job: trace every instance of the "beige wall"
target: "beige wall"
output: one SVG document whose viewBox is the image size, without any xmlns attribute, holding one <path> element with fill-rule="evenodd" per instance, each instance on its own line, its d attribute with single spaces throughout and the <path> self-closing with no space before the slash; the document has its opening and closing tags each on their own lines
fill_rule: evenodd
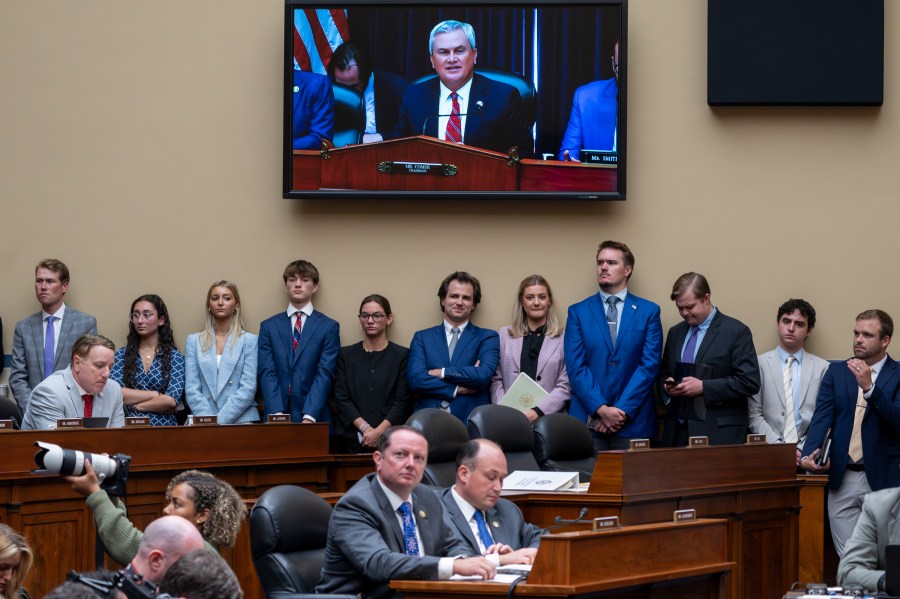
<svg viewBox="0 0 900 599">
<path fill-rule="evenodd" d="M 390 297 L 397 317 L 392 338 L 407 345 L 414 331 L 439 322 L 435 293 L 442 276 L 455 269 L 469 270 L 482 280 L 485 299 L 476 313 L 477 324 L 496 328 L 506 323 L 518 280 L 534 271 L 546 275 L 554 286 L 558 310 L 596 291 L 593 262 L 596 244 L 607 237 L 627 241 L 638 257 L 631 290 L 663 305 L 664 327 L 678 321 L 667 292 L 680 273 L 693 269 L 708 274 L 717 306 L 751 325 L 760 350 L 774 346 L 774 309 L 790 295 L 810 299 L 820 314 L 812 350 L 829 358 L 849 355 L 852 318 L 863 308 L 880 307 L 897 316 L 897 191 L 900 187 L 897 41 L 886 35 L 884 108 L 766 108 L 710 109 L 706 103 L 706 0 L 630 1 L 628 200 L 623 203 L 431 201 L 287 201 L 280 198 L 282 2 L 233 0 L 127 2 L 95 0 L 88 2 L 0 2 L 0 195 L 2 206 L 0 315 L 5 319 L 4 347 L 11 352 L 13 323 L 38 309 L 30 286 L 35 262 L 42 257 L 62 257 L 74 273 L 68 303 L 97 315 L 102 332 L 123 343 L 129 302 L 140 293 L 157 292 L 167 300 L 179 340 L 201 327 L 207 285 L 217 277 L 240 283 L 249 330 L 257 332 L 259 320 L 287 306 L 280 279 L 285 263 L 303 256 L 316 264 L 324 276 L 314 305 L 341 322 L 343 344 L 361 338 L 354 315 L 361 297 L 374 290 Z M 900 6 L 886 2 L 886 31 L 900 31 Z"/>
</svg>

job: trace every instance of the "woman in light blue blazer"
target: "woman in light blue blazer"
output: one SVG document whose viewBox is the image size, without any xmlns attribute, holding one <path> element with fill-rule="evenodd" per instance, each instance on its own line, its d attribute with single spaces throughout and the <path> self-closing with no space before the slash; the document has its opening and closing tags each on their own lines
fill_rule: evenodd
<svg viewBox="0 0 900 599">
<path fill-rule="evenodd" d="M 207 295 L 207 321 L 204 331 L 188 336 L 185 347 L 186 372 L 185 393 L 187 402 L 194 415 L 217 415 L 219 424 L 257 422 L 260 418 L 255 398 L 257 375 L 257 336 L 243 330 L 240 298 L 237 286 L 232 282 L 221 280 L 212 284 Z"/>
</svg>

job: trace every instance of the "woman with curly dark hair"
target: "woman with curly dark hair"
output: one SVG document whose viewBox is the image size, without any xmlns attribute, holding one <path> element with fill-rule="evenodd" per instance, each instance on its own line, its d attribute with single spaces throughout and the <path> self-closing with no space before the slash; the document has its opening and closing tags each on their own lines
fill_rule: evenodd
<svg viewBox="0 0 900 599">
<path fill-rule="evenodd" d="M 188 470 L 173 477 L 166 489 L 164 514 L 180 516 L 195 524 L 207 544 L 207 548 L 216 551 L 234 545 L 237 535 L 246 516 L 246 510 L 241 498 L 232 486 L 207 472 L 195 470 Z M 65 477 L 75 491 L 87 497 L 86 503 L 93 513 L 98 534 L 110 556 L 121 564 L 129 564 L 137 554 L 143 533 L 135 527 L 127 517 L 125 507 L 117 498 L 113 498 L 100 488 L 100 483 L 90 463 L 85 462 L 85 475 Z"/>
<path fill-rule="evenodd" d="M 175 411 L 181 400 L 185 378 L 185 362 L 175 343 L 167 308 L 162 299 L 155 294 L 145 294 L 133 301 L 129 315 L 129 332 L 126 345 L 116 351 L 111 378 L 121 385 L 126 416 L 149 416 L 153 426 L 177 426 Z"/>
</svg>

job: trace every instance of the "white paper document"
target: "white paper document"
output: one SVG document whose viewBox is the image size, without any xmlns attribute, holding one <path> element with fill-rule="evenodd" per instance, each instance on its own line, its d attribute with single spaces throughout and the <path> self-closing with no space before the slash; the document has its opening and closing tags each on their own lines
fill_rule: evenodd
<svg viewBox="0 0 900 599">
<path fill-rule="evenodd" d="M 503 491 L 557 491 L 579 486 L 579 474 L 574 472 L 531 471 L 515 471 L 507 476 L 503 482 Z"/>
<path fill-rule="evenodd" d="M 540 402 L 548 396 L 548 392 L 542 388 L 539 384 L 522 371 L 518 376 L 512 385 L 501 400 L 500 405 L 512 407 L 522 412 L 525 412 L 536 407 Z"/>
</svg>

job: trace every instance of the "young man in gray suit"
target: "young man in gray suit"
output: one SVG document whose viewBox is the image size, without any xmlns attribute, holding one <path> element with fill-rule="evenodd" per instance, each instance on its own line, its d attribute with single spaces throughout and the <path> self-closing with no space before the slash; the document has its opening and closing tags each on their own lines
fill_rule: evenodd
<svg viewBox="0 0 900 599">
<path fill-rule="evenodd" d="M 804 346 L 816 323 L 816 310 L 804 299 L 790 299 L 779 307 L 777 315 L 777 329 L 779 344 L 775 349 L 758 356 L 761 379 L 761 390 L 750 398 L 749 407 L 750 431 L 755 434 L 765 434 L 768 443 L 797 443 L 796 460 L 798 467 L 807 430 L 813 414 L 819 387 L 829 364 L 826 360 L 805 351 Z"/>
<path fill-rule="evenodd" d="M 15 324 L 11 369 L 9 383 L 16 401 L 24 415 L 32 389 L 51 374 L 66 367 L 70 359 L 72 347 L 76 339 L 85 334 L 97 335 L 97 325 L 94 317 L 66 306 L 63 299 L 69 287 L 70 277 L 68 267 L 58 259 L 43 259 L 35 268 L 35 293 L 42 310 Z"/>
<path fill-rule="evenodd" d="M 456 484 L 442 492 L 441 498 L 446 510 L 447 525 L 468 542 L 470 555 L 484 554 L 495 565 L 534 563 L 543 529 L 526 522 L 519 508 L 509 500 L 500 497 L 503 480 L 508 474 L 506 458 L 499 446 L 490 440 L 476 439 L 465 443 L 457 457 L 457 469 Z"/>
<path fill-rule="evenodd" d="M 59 418 L 108 417 L 107 428 L 123 427 L 124 423 L 124 412 L 121 386 L 109 377 L 114 361 L 115 345 L 106 337 L 94 335 L 82 335 L 74 344 L 71 356 L 71 364 L 63 370 L 54 373 L 34 388 L 23 418 L 22 428 L 28 430 L 48 429 L 56 424 Z"/>
<path fill-rule="evenodd" d="M 406 426 L 394 426 L 385 431 L 373 456 L 377 471 L 361 479 L 336 504 L 329 523 L 322 577 L 316 589 L 316 593 L 362 594 L 369 599 L 396 598 L 400 595 L 388 587 L 389 581 L 395 579 L 447 580 L 452 574 L 473 575 L 489 580 L 495 576 L 495 566 L 483 557 L 456 558 L 470 554 L 466 543 L 444 525 L 442 504 L 437 494 L 430 488 L 420 484 L 427 461 L 428 445 L 420 431 Z"/>
</svg>

